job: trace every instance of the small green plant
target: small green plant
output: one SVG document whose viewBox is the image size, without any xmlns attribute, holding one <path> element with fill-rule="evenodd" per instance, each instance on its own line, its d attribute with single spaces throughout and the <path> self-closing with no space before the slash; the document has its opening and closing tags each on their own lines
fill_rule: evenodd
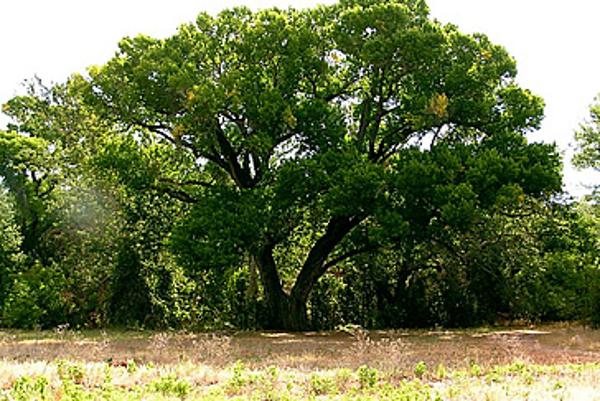
<svg viewBox="0 0 600 401">
<path fill-rule="evenodd" d="M 373 388 L 377 384 L 378 378 L 378 371 L 375 369 L 364 365 L 359 367 L 357 371 L 360 387 L 363 389 L 369 388 Z"/>
<path fill-rule="evenodd" d="M 234 392 L 240 391 L 239 390 L 246 385 L 247 380 L 245 372 L 245 366 L 242 361 L 238 360 L 232 367 L 232 374 L 228 382 L 228 388 Z"/>
<path fill-rule="evenodd" d="M 264 372 L 264 374 L 263 379 L 270 382 L 276 382 L 279 376 L 279 370 L 277 366 L 268 366 Z"/>
<path fill-rule="evenodd" d="M 127 367 L 126 365 L 127 372 L 131 374 L 136 372 L 138 369 L 138 367 L 135 361 L 135 360 L 132 359 L 127 361 Z"/>
<path fill-rule="evenodd" d="M 422 378 L 425 374 L 427 371 L 427 367 L 424 361 L 419 361 L 415 366 L 413 371 L 416 377 L 418 378 Z"/>
<path fill-rule="evenodd" d="M 478 364 L 474 363 L 473 363 L 470 368 L 471 377 L 472 376 L 477 377 L 481 375 L 482 374 L 482 370 L 480 366 Z"/>
<path fill-rule="evenodd" d="M 257 373 L 256 377 L 254 378 L 260 386 L 263 392 L 270 393 L 274 392 L 278 381 L 279 375 L 279 369 L 275 366 L 270 366 L 260 373 Z"/>
<path fill-rule="evenodd" d="M 11 390 L 10 397 L 6 400 L 25 401 L 34 401 L 32 400 L 41 401 L 50 400 L 50 397 L 48 389 L 48 380 L 42 376 L 35 378 L 28 376 L 23 376 L 15 381 Z"/>
<path fill-rule="evenodd" d="M 445 364 L 439 363 L 436 369 L 436 377 L 440 380 L 445 379 L 447 375 L 446 367 L 443 365 Z"/>
<path fill-rule="evenodd" d="M 103 368 L 103 381 L 105 386 L 109 386 L 112 385 L 113 379 L 113 372 L 110 365 L 109 364 L 105 364 Z"/>
<path fill-rule="evenodd" d="M 502 377 L 497 371 L 493 370 L 486 374 L 485 379 L 486 383 L 497 383 L 501 381 L 502 379 Z"/>
<path fill-rule="evenodd" d="M 335 376 L 335 385 L 338 391 L 343 391 L 351 386 L 352 378 L 353 375 L 351 369 L 343 368 L 336 371 Z"/>
<path fill-rule="evenodd" d="M 57 372 L 60 379 L 64 382 L 77 384 L 79 385 L 83 383 L 85 376 L 85 371 L 84 367 L 78 364 L 65 361 L 59 361 L 57 365 Z"/>
<path fill-rule="evenodd" d="M 530 385 L 534 383 L 534 376 L 529 372 L 525 372 L 527 373 L 522 374 L 522 378 L 524 383 L 529 386 Z"/>
<path fill-rule="evenodd" d="M 336 387 L 335 382 L 331 379 L 318 374 L 312 374 L 310 377 L 310 387 L 309 392 L 315 396 L 336 393 Z"/>
<path fill-rule="evenodd" d="M 187 381 L 179 379 L 173 375 L 169 375 L 162 377 L 150 384 L 150 387 L 153 391 L 158 392 L 166 396 L 173 396 L 177 397 L 181 399 L 185 398 L 191 391 L 191 385 Z"/>
<path fill-rule="evenodd" d="M 513 373 L 520 374 L 522 374 L 528 371 L 528 367 L 526 363 L 522 361 L 517 361 L 512 364 L 508 366 L 508 370 Z"/>
</svg>

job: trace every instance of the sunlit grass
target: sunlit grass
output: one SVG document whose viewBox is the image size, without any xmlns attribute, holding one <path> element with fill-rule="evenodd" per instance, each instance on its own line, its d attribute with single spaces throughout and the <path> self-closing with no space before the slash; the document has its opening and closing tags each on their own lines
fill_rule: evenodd
<svg viewBox="0 0 600 401">
<path fill-rule="evenodd" d="M 430 370 L 424 365 L 415 366 L 415 374 L 408 377 L 363 366 L 355 370 L 345 368 L 309 371 L 294 369 L 280 369 L 274 366 L 253 370 L 240 361 L 220 369 L 188 363 L 165 366 L 138 365 L 131 361 L 124 366 L 114 366 L 109 363 L 77 363 L 66 361 L 16 363 L 0 362 L 0 400 L 85 400 L 102 399 L 125 400 L 244 400 L 374 400 L 378 399 L 401 400 L 595 400 L 600 398 L 600 368 L 599 364 L 588 364 L 548 366 L 528 364 L 522 362 L 485 369 L 453 370 L 439 376 L 439 370 Z"/>
</svg>

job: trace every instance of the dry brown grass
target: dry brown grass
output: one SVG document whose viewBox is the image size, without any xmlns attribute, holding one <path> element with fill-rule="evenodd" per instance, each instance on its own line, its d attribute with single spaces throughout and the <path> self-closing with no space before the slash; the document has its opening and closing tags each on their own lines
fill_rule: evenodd
<svg viewBox="0 0 600 401">
<path fill-rule="evenodd" d="M 199 363 L 220 368 L 241 359 L 250 368 L 273 366 L 305 370 L 344 368 L 355 369 L 364 364 L 383 370 L 411 370 L 417 362 L 424 361 L 429 367 L 442 363 L 451 368 L 462 368 L 476 363 L 482 366 L 503 365 L 519 360 L 537 364 L 558 364 L 600 361 L 600 332 L 579 326 L 548 325 L 536 327 L 483 330 L 426 331 L 422 330 L 396 331 L 315 332 L 295 333 L 270 332 L 217 334 L 173 332 L 120 332 L 116 333 L 96 332 L 38 332 L 0 331 L 0 360 L 21 362 L 50 361 L 58 359 L 92 362 L 135 360 L 139 363 L 172 364 L 183 362 Z"/>
</svg>

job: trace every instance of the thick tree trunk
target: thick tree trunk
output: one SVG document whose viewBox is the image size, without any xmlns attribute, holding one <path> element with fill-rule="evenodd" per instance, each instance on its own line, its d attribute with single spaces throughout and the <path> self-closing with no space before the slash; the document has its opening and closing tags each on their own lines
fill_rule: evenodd
<svg viewBox="0 0 600 401">
<path fill-rule="evenodd" d="M 283 326 L 286 331 L 301 331 L 310 329 L 310 325 L 307 314 L 307 301 L 303 299 L 298 299 L 288 296 L 285 314 L 283 316 Z"/>
<path fill-rule="evenodd" d="M 326 261 L 330 254 L 349 231 L 361 222 L 361 218 L 336 217 L 331 219 L 322 237 L 317 240 L 308 255 L 290 294 L 288 294 L 283 290 L 281 282 L 273 256 L 273 246 L 269 245 L 262 248 L 254 258 L 259 269 L 261 281 L 263 286 L 269 315 L 267 328 L 276 330 L 297 331 L 310 329 L 307 313 L 307 301 L 313 286 L 326 271 Z"/>
<path fill-rule="evenodd" d="M 307 330 L 309 327 L 305 298 L 293 297 L 289 295 L 283 290 L 279 275 L 273 257 L 273 246 L 265 246 L 255 257 L 255 261 L 259 271 L 261 281 L 264 291 L 269 315 L 266 324 L 266 328 L 275 330 L 296 331 Z"/>
<path fill-rule="evenodd" d="M 308 330 L 310 327 L 307 314 L 306 300 L 294 298 L 282 291 L 278 292 L 270 291 L 265 289 L 266 302 L 269 311 L 269 315 L 266 327 L 268 329 L 290 331 L 299 331 Z"/>
</svg>

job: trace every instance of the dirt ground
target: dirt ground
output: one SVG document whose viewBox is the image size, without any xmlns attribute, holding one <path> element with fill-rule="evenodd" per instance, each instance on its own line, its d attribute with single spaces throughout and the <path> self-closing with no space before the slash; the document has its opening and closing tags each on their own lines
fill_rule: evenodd
<svg viewBox="0 0 600 401">
<path fill-rule="evenodd" d="M 537 364 L 559 364 L 593 362 L 600 361 L 600 331 L 573 325 L 544 325 L 517 328 L 434 331 L 417 330 L 369 331 L 357 330 L 353 332 L 291 333 L 266 332 L 217 334 L 168 332 L 75 332 L 71 331 L 53 332 L 32 332 L 0 331 L 0 360 L 18 362 L 50 361 L 64 359 L 92 362 L 133 360 L 138 363 L 171 364 L 187 361 L 217 367 L 224 366 L 240 360 L 247 366 L 257 368 L 271 366 L 304 370 L 343 368 L 355 369 L 362 364 L 385 370 L 412 369 L 419 360 L 432 367 L 442 362 L 447 367 L 461 368 L 475 363 L 483 367 L 520 361 Z"/>
</svg>

